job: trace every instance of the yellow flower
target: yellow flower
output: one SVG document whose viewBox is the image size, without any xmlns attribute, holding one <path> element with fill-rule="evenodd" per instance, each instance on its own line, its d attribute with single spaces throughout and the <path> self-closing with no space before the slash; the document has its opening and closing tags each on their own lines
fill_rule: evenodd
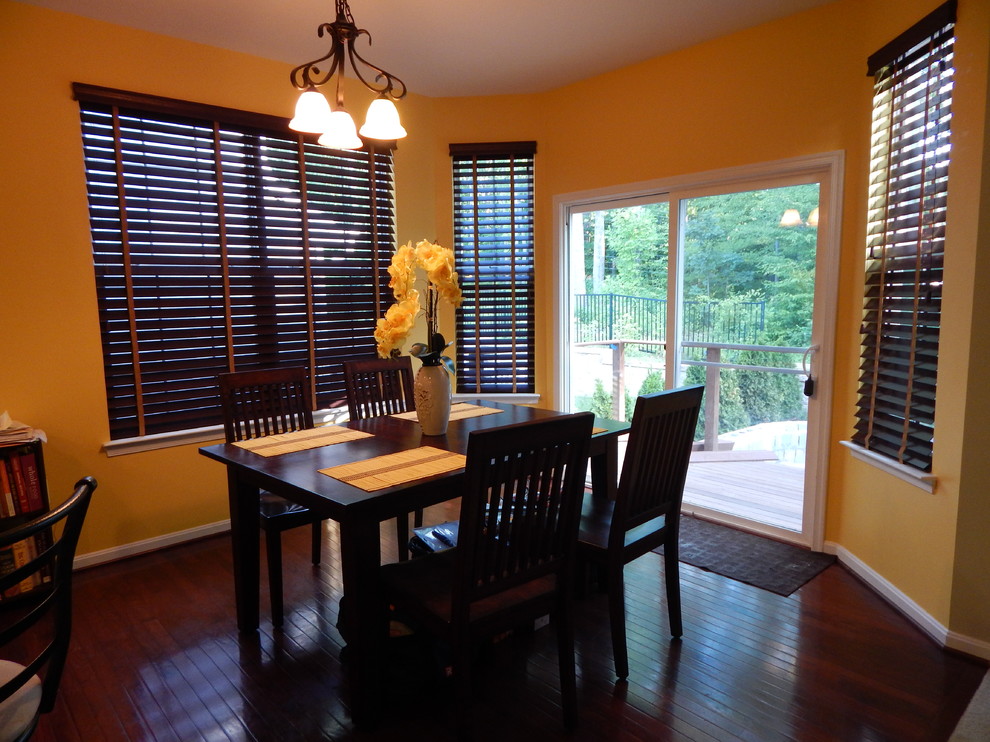
<svg viewBox="0 0 990 742">
<path fill-rule="evenodd" d="M 411 289 L 407 297 L 389 307 L 384 317 L 379 319 L 374 334 L 379 356 L 383 358 L 390 357 L 392 350 L 400 347 L 413 327 L 420 308 L 418 291 Z"/>
<path fill-rule="evenodd" d="M 462 303 L 462 295 L 458 285 L 457 275 L 454 269 L 454 255 L 451 249 L 423 240 L 417 244 L 415 252 L 416 258 L 427 274 L 427 280 L 435 285 L 441 297 L 456 307 Z"/>
<path fill-rule="evenodd" d="M 388 268 L 390 279 L 389 286 L 393 291 L 395 298 L 400 301 L 406 298 L 413 289 L 416 277 L 415 267 L 416 263 L 416 256 L 410 242 L 398 248 Z"/>
</svg>

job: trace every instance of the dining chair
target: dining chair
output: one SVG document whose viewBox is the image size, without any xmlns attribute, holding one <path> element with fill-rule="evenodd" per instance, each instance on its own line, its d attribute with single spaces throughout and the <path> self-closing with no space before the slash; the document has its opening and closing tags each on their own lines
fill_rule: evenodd
<svg viewBox="0 0 990 742">
<path fill-rule="evenodd" d="M 579 529 L 578 548 L 580 562 L 598 566 L 605 575 L 615 669 L 619 679 L 624 681 L 629 672 L 626 638 L 623 571 L 626 564 L 662 545 L 669 626 L 672 637 L 680 637 L 683 633 L 680 596 L 678 534 L 683 491 L 704 390 L 703 384 L 641 396 L 637 398 L 615 499 L 587 496 L 583 505 Z"/>
<path fill-rule="evenodd" d="M 451 664 L 457 695 L 457 725 L 462 737 L 470 728 L 472 641 L 518 627 L 549 614 L 557 635 L 561 695 L 565 727 L 574 727 L 577 717 L 572 610 L 572 565 L 594 416 L 590 412 L 473 431 L 469 435 L 460 510 L 458 545 L 454 548 L 381 567 L 381 581 L 387 604 L 417 627 L 446 641 L 452 650 Z"/>
<path fill-rule="evenodd" d="M 0 533 L 0 553 L 8 552 L 26 539 L 35 548 L 26 550 L 31 554 L 24 562 L 0 578 L 0 596 L 14 593 L 26 581 L 34 586 L 30 592 L 6 597 L 0 603 L 0 653 L 5 659 L 0 660 L 0 741 L 19 742 L 31 737 L 42 714 L 53 710 L 70 644 L 72 621 L 72 579 L 73 562 L 79 537 L 96 482 L 92 477 L 85 477 L 77 482 L 70 497 L 60 505 L 29 521 Z M 61 524 L 61 532 L 57 534 L 51 529 Z"/>
<path fill-rule="evenodd" d="M 412 364 L 409 356 L 401 356 L 395 359 L 374 358 L 344 361 L 343 366 L 349 418 L 354 420 L 415 411 Z M 408 542 L 410 538 L 408 513 L 396 517 L 396 529 L 398 557 L 401 562 L 409 558 Z M 423 509 L 415 509 L 413 513 L 415 528 L 423 525 Z"/>
<path fill-rule="evenodd" d="M 305 367 L 284 367 L 280 368 L 225 373 L 217 376 L 226 439 L 228 443 L 314 427 L 312 396 Z M 266 554 L 273 627 L 281 627 L 284 619 L 281 543 L 281 532 L 306 525 L 311 526 L 311 559 L 315 566 L 321 561 L 322 519 L 307 508 L 275 494 L 262 491 L 260 499 L 260 525 L 265 534 Z"/>
</svg>

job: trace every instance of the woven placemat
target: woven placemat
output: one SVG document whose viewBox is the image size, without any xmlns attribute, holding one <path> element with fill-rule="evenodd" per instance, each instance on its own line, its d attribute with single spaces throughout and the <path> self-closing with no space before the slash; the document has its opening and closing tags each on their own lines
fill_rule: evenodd
<svg viewBox="0 0 990 742">
<path fill-rule="evenodd" d="M 261 437 L 237 442 L 232 444 L 262 456 L 268 457 L 320 447 L 373 436 L 369 433 L 340 426 L 324 426 Z"/>
<path fill-rule="evenodd" d="M 421 447 L 360 461 L 319 470 L 321 473 L 369 492 L 410 482 L 427 477 L 454 471 L 464 467 L 466 459 L 464 455 L 429 446 Z"/>
<path fill-rule="evenodd" d="M 451 406 L 449 420 L 456 420 L 493 414 L 504 412 L 502 409 L 496 408 L 485 407 L 468 403 L 456 403 Z M 410 412 L 393 414 L 394 417 L 406 420 L 417 420 L 417 413 L 414 411 Z"/>
</svg>

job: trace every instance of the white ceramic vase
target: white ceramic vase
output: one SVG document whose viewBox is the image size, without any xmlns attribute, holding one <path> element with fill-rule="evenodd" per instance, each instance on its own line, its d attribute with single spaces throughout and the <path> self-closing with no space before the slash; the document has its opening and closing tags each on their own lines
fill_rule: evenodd
<svg viewBox="0 0 990 742">
<path fill-rule="evenodd" d="M 422 366 L 415 376 L 414 393 L 416 412 L 424 435 L 433 436 L 446 434 L 451 404 L 450 377 L 445 367 L 439 366 Z"/>
</svg>

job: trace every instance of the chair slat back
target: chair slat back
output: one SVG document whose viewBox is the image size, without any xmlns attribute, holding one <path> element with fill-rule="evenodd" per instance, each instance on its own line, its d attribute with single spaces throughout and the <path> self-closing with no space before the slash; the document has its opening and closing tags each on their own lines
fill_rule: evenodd
<svg viewBox="0 0 990 742">
<path fill-rule="evenodd" d="M 0 550 L 8 549 L 30 538 L 34 539 L 35 555 L 13 571 L 0 577 L 0 593 L 11 591 L 27 579 L 36 583 L 33 593 L 10 599 L 9 607 L 5 605 L 0 613 L 0 655 L 24 665 L 26 669 L 0 687 L 0 702 L 6 700 L 37 673 L 42 679 L 41 713 L 47 713 L 53 708 L 69 646 L 72 620 L 71 587 L 73 562 L 79 537 L 96 482 L 92 477 L 85 477 L 77 482 L 71 496 L 59 506 L 28 522 L 0 533 Z M 51 528 L 64 523 L 59 535 Z"/>
<path fill-rule="evenodd" d="M 286 367 L 282 368 L 225 373 L 217 375 L 226 441 L 232 442 L 314 427 L 312 397 L 305 367 Z"/>
<path fill-rule="evenodd" d="M 415 407 L 413 388 L 413 376 L 411 360 L 408 356 L 402 356 L 396 359 L 366 359 L 343 362 L 348 407 L 350 419 L 355 420 L 413 411 Z"/>
<path fill-rule="evenodd" d="M 455 610 L 465 610 L 469 603 L 559 570 L 572 555 L 576 540 L 594 416 L 590 412 L 472 432 L 469 436 L 458 540 L 460 563 L 454 595 Z"/>
<path fill-rule="evenodd" d="M 704 389 L 702 384 L 637 397 L 617 494 L 612 526 L 612 536 L 621 539 L 621 533 L 662 515 L 679 512 Z"/>
</svg>

